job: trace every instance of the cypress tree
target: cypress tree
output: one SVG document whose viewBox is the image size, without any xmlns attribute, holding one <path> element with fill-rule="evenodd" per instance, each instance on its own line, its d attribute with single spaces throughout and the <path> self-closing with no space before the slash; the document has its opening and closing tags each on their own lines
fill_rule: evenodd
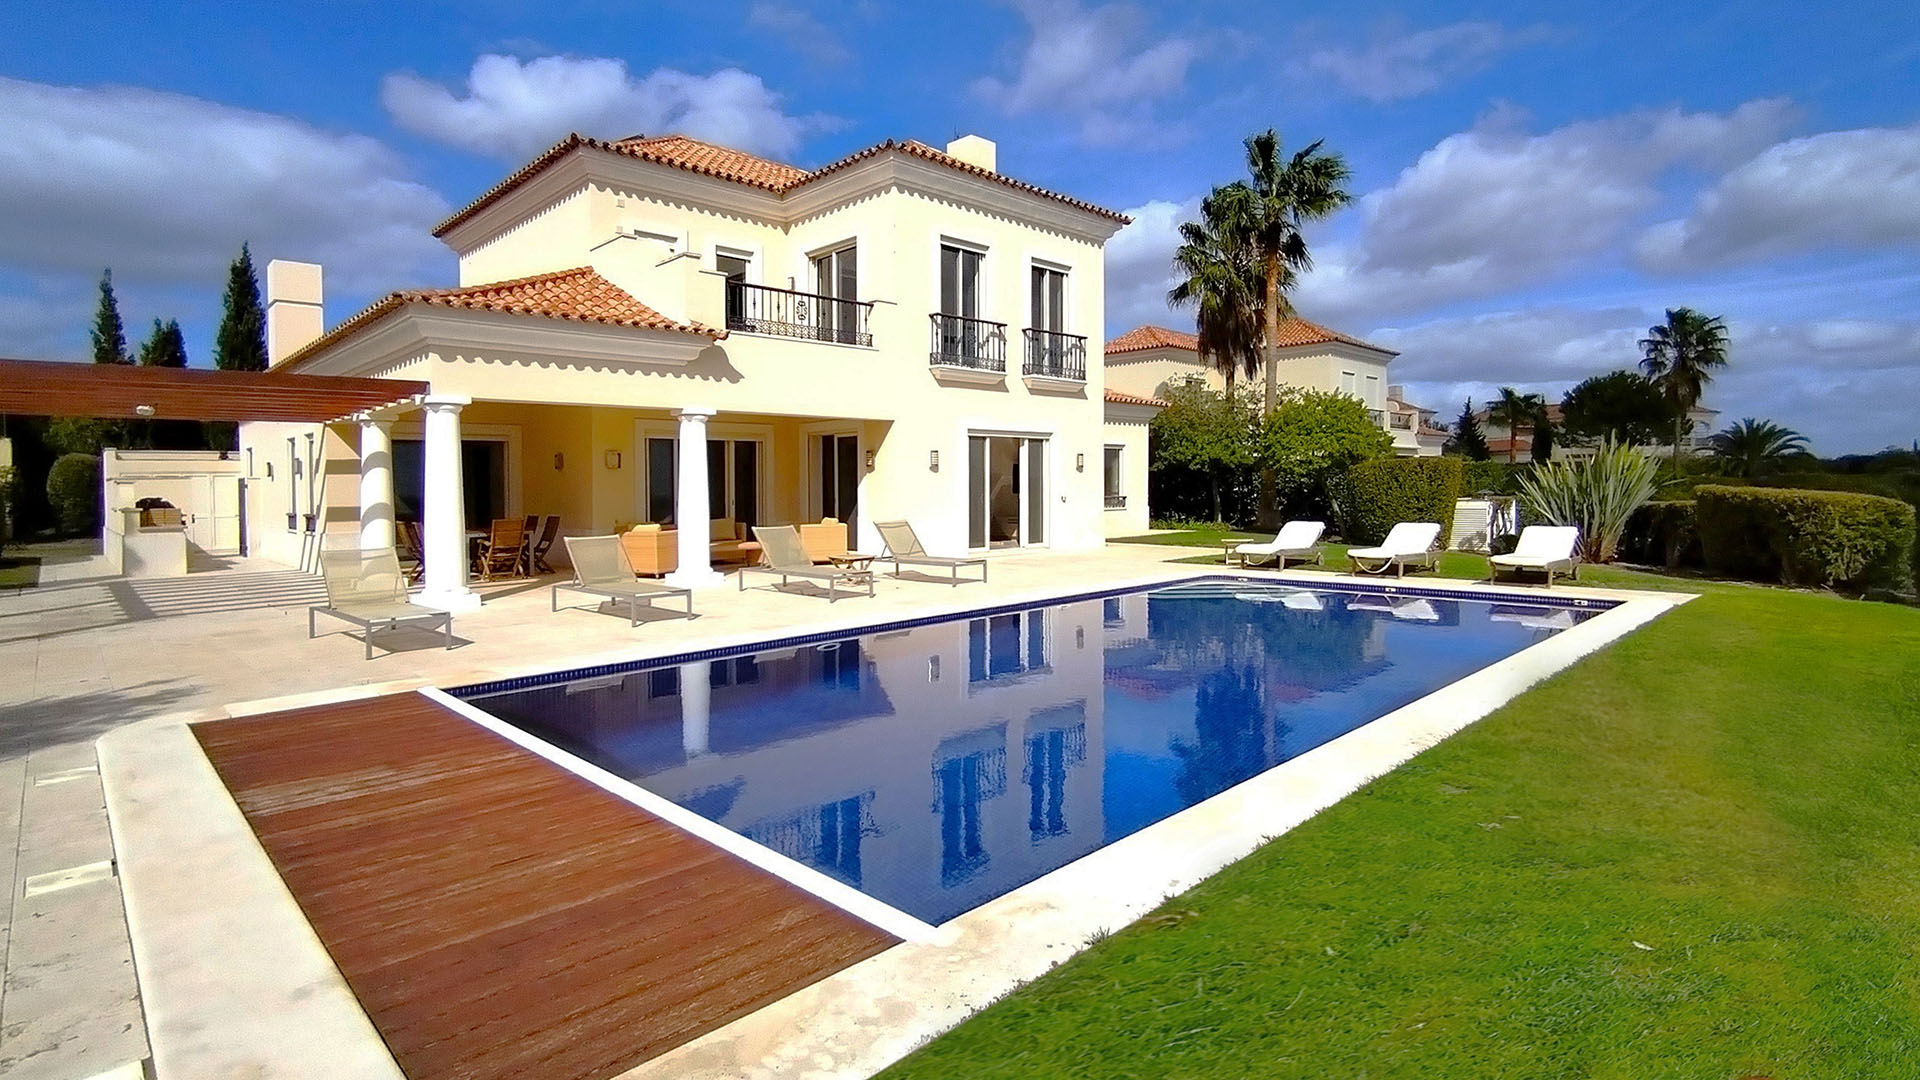
<svg viewBox="0 0 1920 1080">
<path fill-rule="evenodd" d="M 129 364 L 133 362 L 129 352 L 123 324 L 111 280 L 111 271 L 107 268 L 99 282 L 99 302 L 91 334 L 94 362 L 100 364 Z"/>
<path fill-rule="evenodd" d="M 184 368 L 188 364 L 183 334 L 177 320 L 169 320 L 164 324 L 158 319 L 154 319 L 152 333 L 141 348 L 139 355 L 139 365 Z"/>
<path fill-rule="evenodd" d="M 225 370 L 263 371 L 268 367 L 265 332 L 265 315 L 258 284 L 248 246 L 244 243 L 241 252 L 231 265 L 223 303 L 223 316 L 216 335 L 214 358 L 216 367 Z"/>
<path fill-rule="evenodd" d="M 1489 460 L 1491 454 L 1469 398 L 1464 404 L 1460 415 L 1455 423 L 1448 447 L 1453 452 L 1474 461 Z"/>
</svg>

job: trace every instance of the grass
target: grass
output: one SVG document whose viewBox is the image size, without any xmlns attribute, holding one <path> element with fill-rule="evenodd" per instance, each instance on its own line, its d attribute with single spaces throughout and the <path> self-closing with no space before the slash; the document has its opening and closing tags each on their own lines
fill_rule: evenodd
<svg viewBox="0 0 1920 1080">
<path fill-rule="evenodd" d="M 1849 1078 L 1910 1078 L 1920 1051 L 1920 657 L 1920 610 L 1777 589 L 1706 584 L 1704 595 L 1555 678 L 1163 907 L 1160 916 L 1126 928 L 882 1074 L 889 1079 L 1306 1077 Z M 1595 583 L 1673 588 L 1671 579 L 1598 568 Z"/>
<path fill-rule="evenodd" d="M 24 555 L 0 555 L 0 589 L 26 588 L 37 585 L 41 560 L 38 556 Z"/>
</svg>

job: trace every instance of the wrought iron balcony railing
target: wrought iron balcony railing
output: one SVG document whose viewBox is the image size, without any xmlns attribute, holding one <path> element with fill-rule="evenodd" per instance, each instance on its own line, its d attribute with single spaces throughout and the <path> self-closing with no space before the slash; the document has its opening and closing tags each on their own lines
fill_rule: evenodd
<svg viewBox="0 0 1920 1080">
<path fill-rule="evenodd" d="M 1127 501 L 1127 497 L 1123 494 L 1109 494 L 1105 496 L 1105 507 L 1108 509 L 1121 509 L 1125 508 Z"/>
<path fill-rule="evenodd" d="M 1395 429 L 1411 430 L 1413 427 L 1413 415 L 1405 413 L 1394 413 L 1391 417 L 1391 426 Z"/>
<path fill-rule="evenodd" d="M 1086 336 L 1029 328 L 1024 331 L 1025 343 L 1023 374 L 1084 382 L 1086 378 Z"/>
<path fill-rule="evenodd" d="M 870 316 L 873 303 L 839 298 L 729 280 L 726 284 L 726 328 L 731 330 L 842 344 L 871 346 Z"/>
<path fill-rule="evenodd" d="M 936 366 L 958 367 L 991 372 L 1006 372 L 1006 324 L 955 315 L 932 313 L 930 363 Z"/>
</svg>

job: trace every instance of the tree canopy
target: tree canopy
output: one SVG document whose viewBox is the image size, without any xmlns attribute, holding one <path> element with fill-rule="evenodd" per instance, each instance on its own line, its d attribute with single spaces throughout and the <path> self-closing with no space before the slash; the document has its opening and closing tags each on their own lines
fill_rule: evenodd
<svg viewBox="0 0 1920 1080">
<path fill-rule="evenodd" d="M 1562 399 L 1563 429 L 1566 435 L 1584 442 L 1611 441 L 1627 445 L 1644 446 L 1660 441 L 1671 418 L 1669 407 L 1659 387 L 1648 377 L 1630 370 L 1618 370 L 1589 378 L 1573 386 Z"/>
<path fill-rule="evenodd" d="M 1676 472 L 1681 441 L 1687 421 L 1686 413 L 1698 403 L 1715 371 L 1728 363 L 1729 337 L 1724 321 L 1689 308 L 1667 309 L 1664 321 L 1649 328 L 1647 336 L 1640 340 L 1642 370 L 1660 390 L 1668 406 L 1673 431 L 1672 452 Z"/>
<path fill-rule="evenodd" d="M 1796 431 L 1768 420 L 1747 417 L 1711 436 L 1711 445 L 1715 455 L 1730 474 L 1742 477 L 1754 477 L 1776 469 L 1793 459 L 1809 456 L 1808 440 Z"/>
<path fill-rule="evenodd" d="M 111 278 L 111 269 L 106 269 L 103 273 L 98 286 L 99 298 L 93 325 L 90 333 L 93 361 L 99 364 L 132 364 L 124 328 Z"/>
<path fill-rule="evenodd" d="M 223 300 L 223 315 L 216 334 L 214 360 L 216 367 L 225 370 L 263 371 L 268 365 L 265 330 L 265 314 L 249 248 L 246 244 L 230 266 L 227 285 Z"/>
<path fill-rule="evenodd" d="M 1460 415 L 1455 422 L 1445 447 L 1447 451 L 1474 461 L 1490 460 L 1491 454 L 1486 442 L 1483 431 L 1474 410 L 1472 401 L 1469 397 L 1464 403 Z"/>
</svg>

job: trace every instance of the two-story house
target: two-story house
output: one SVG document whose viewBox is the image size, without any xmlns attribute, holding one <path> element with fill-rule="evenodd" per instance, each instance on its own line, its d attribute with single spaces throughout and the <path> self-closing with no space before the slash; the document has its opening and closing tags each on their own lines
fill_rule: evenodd
<svg viewBox="0 0 1920 1080">
<path fill-rule="evenodd" d="M 1281 323 L 1277 379 L 1280 385 L 1347 394 L 1363 403 L 1376 423 L 1393 435 L 1396 453 L 1405 456 L 1438 454 L 1445 432 L 1436 439 L 1431 410 L 1421 410 L 1393 396 L 1386 369 L 1398 353 L 1294 316 Z M 1158 397 L 1175 383 L 1197 379 L 1215 392 L 1225 388 L 1225 375 L 1200 356 L 1197 335 L 1146 324 L 1105 343 L 1107 391 Z M 1257 391 L 1264 383 L 1264 363 L 1260 371 L 1238 384 Z"/>
<path fill-rule="evenodd" d="M 945 148 L 890 140 L 811 171 L 677 135 L 609 141 L 570 135 L 447 219 L 434 231 L 459 257 L 459 287 L 396 292 L 324 333 L 320 267 L 277 261 L 268 268 L 269 349 L 275 371 L 423 379 L 433 392 L 411 409 L 318 427 L 251 423 L 242 429 L 253 552 L 297 565 L 323 547 L 392 545 L 396 520 L 424 524 L 427 603 L 459 609 L 477 603 L 466 583 L 468 533 L 497 518 L 556 513 L 566 534 L 601 533 L 647 521 L 678 526 L 676 582 L 710 585 L 709 521 L 717 528 L 835 519 L 848 525 L 850 548 L 879 551 L 875 520 L 909 519 L 931 551 L 951 553 L 1040 545 L 1069 550 L 1099 546 L 1110 527 L 1102 348 L 1104 242 L 1127 221 L 1121 214 L 1000 174 L 993 142 L 968 135 Z"/>
</svg>

